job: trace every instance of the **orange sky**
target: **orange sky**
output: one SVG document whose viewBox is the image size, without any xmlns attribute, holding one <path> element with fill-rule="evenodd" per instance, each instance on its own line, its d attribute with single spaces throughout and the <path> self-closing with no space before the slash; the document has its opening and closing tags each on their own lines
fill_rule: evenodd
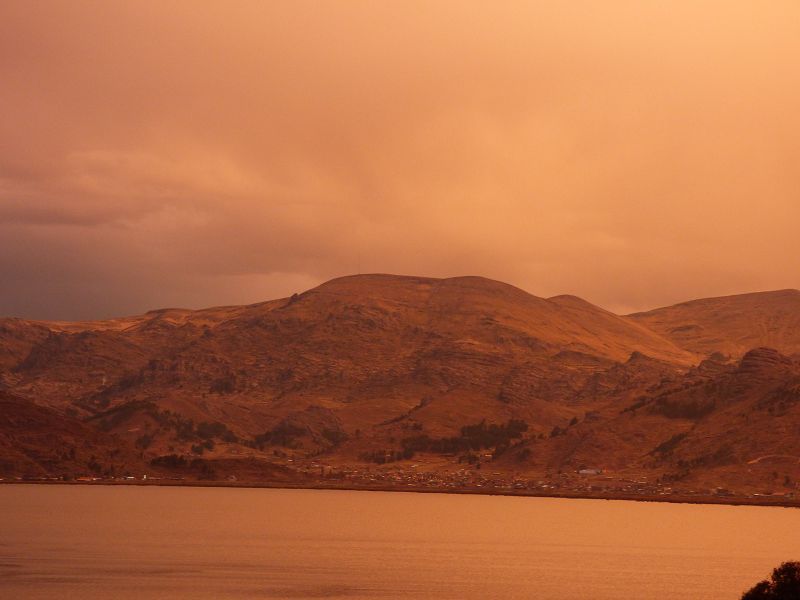
<svg viewBox="0 0 800 600">
<path fill-rule="evenodd" d="M 258 301 L 302 290 L 334 276 L 360 271 L 439 276 L 478 274 L 513 283 L 539 296 L 574 293 L 612 310 L 629 311 L 696 297 L 800 286 L 800 10 L 797 0 L 752 1 L 436 2 L 242 2 L 109 2 L 2 0 L 0 15 L 0 315 L 58 318 L 102 317 L 176 305 L 193 307 Z"/>
</svg>

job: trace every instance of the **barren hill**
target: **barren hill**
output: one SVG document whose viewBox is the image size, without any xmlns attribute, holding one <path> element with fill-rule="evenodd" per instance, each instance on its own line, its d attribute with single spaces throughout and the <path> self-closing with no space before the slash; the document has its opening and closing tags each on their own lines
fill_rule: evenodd
<svg viewBox="0 0 800 600">
<path fill-rule="evenodd" d="M 507 284 L 478 277 L 439 279 L 385 275 L 342 277 L 292 297 L 250 305 L 193 310 L 167 309 L 106 321 L 71 323 L 0 319 L 0 388 L 40 407 L 44 430 L 58 413 L 92 432 L 117 438 L 153 468 L 179 471 L 195 463 L 195 474 L 214 471 L 197 460 L 214 462 L 217 471 L 284 480 L 313 469 L 318 460 L 347 469 L 410 468 L 410 460 L 435 473 L 454 472 L 488 461 L 503 472 L 548 476 L 593 464 L 619 473 L 650 472 L 654 476 L 707 482 L 703 474 L 732 473 L 761 445 L 784 454 L 795 451 L 787 432 L 795 425 L 795 410 L 787 408 L 775 422 L 758 407 L 778 393 L 793 407 L 797 366 L 787 355 L 800 351 L 800 293 L 789 291 L 700 300 L 623 318 L 573 296 L 537 297 Z M 739 448 L 720 472 L 720 460 L 701 459 L 727 445 Z M 752 348 L 768 345 L 777 350 L 759 350 L 736 362 Z"/>
<path fill-rule="evenodd" d="M 57 407 L 71 406 L 90 414 L 128 399 L 158 395 L 165 406 L 187 410 L 188 396 L 217 398 L 218 402 L 192 402 L 194 411 L 224 417 L 224 405 L 258 405 L 266 415 L 304 408 L 307 402 L 360 404 L 359 413 L 386 419 L 414 406 L 426 395 L 440 395 L 460 390 L 479 399 L 513 395 L 518 379 L 546 379 L 551 370 L 564 371 L 566 352 L 574 356 L 570 368 L 584 374 L 611 362 L 623 362 L 635 351 L 677 366 L 690 365 L 696 357 L 640 325 L 583 302 L 538 298 L 506 284 L 475 277 L 441 280 L 377 275 L 340 278 L 292 298 L 248 306 L 197 311 L 159 310 L 140 317 L 102 322 L 74 324 L 29 323 L 30 335 L 0 338 L 14 344 L 5 379 L 14 389 Z M 241 416 L 251 423 L 251 414 Z"/>
<path fill-rule="evenodd" d="M 706 356 L 716 351 L 738 358 L 749 350 L 759 346 L 775 348 L 788 355 L 800 353 L 800 290 L 781 290 L 695 300 L 628 316 L 633 320 L 669 339 L 683 349 Z"/>
</svg>

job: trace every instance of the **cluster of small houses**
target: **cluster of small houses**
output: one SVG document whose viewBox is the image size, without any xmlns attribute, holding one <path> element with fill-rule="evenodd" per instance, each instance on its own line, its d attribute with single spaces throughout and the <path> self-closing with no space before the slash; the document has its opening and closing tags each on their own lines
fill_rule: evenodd
<svg viewBox="0 0 800 600">
<path fill-rule="evenodd" d="M 464 468 L 452 473 L 442 473 L 410 470 L 400 471 L 380 471 L 349 469 L 335 470 L 324 465 L 313 464 L 318 469 L 322 477 L 342 480 L 361 485 L 405 485 L 409 487 L 437 488 L 446 489 L 473 488 L 505 490 L 524 490 L 545 492 L 571 492 L 584 493 L 601 492 L 666 496 L 674 494 L 685 496 L 699 496 L 736 497 L 741 495 L 726 488 L 719 487 L 706 491 L 699 491 L 688 489 L 679 490 L 645 480 L 620 480 L 605 476 L 601 481 L 585 479 L 576 480 L 565 473 L 559 475 L 560 480 L 533 481 L 519 478 L 506 479 L 500 472 L 482 474 Z M 109 478 L 93 476 L 81 476 L 73 478 L 55 477 L 22 477 L 0 478 L 0 482 L 42 482 L 71 481 L 81 483 L 106 482 L 129 482 L 184 481 L 185 477 L 156 477 L 145 474 L 140 477 L 131 475 Z M 795 492 L 779 493 L 767 492 L 748 494 L 750 498 L 769 497 L 795 498 Z M 600 468 L 581 468 L 574 472 L 578 475 L 586 477 L 603 475 L 604 470 Z M 225 478 L 229 482 L 237 482 L 237 476 L 231 475 Z"/>
</svg>

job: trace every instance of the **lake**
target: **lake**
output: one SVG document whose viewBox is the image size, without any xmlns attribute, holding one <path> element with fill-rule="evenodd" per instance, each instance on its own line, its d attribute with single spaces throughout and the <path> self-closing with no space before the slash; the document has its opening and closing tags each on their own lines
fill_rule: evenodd
<svg viewBox="0 0 800 600">
<path fill-rule="evenodd" d="M 800 559 L 800 509 L 488 496 L 347 491 L 169 487 L 32 485 L 0 485 L 0 597 L 19 599 L 102 599 L 395 598 L 682 599 L 738 599 L 742 592 L 784 560 Z"/>
</svg>

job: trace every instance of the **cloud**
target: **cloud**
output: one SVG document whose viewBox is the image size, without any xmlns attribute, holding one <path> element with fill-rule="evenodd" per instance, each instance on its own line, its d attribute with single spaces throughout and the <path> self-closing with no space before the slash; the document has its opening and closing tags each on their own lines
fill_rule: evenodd
<svg viewBox="0 0 800 600">
<path fill-rule="evenodd" d="M 194 306 L 264 300 L 356 270 L 440 276 L 479 274 L 504 280 L 540 295 L 575 293 L 614 310 L 634 310 L 705 295 L 798 286 L 798 272 L 789 258 L 800 249 L 797 236 L 800 145 L 800 47 L 795 28 L 800 9 L 792 1 L 757 5 L 751 2 L 649 3 L 402 3 L 214 3 L 84 2 L 37 4 L 12 0 L 0 6 L 0 115 L 0 195 L 0 275 L 6 283 L 0 313 L 49 318 L 98 317 L 176 304 Z"/>
</svg>

